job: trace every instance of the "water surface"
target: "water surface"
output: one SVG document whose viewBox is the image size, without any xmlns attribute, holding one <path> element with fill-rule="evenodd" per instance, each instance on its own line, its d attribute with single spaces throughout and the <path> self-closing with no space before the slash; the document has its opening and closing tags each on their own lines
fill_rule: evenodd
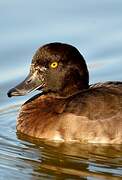
<svg viewBox="0 0 122 180">
<path fill-rule="evenodd" d="M 36 49 L 45 43 L 58 41 L 71 44 L 77 47 L 86 59 L 90 74 L 90 83 L 111 80 L 122 80 L 122 12 L 122 0 L 105 0 L 101 1 L 93 0 L 89 1 L 71 0 L 63 1 L 49 0 L 22 1 L 10 0 L 0 0 L 0 75 L 0 147 L 0 180 L 10 179 L 9 180 L 52 179 L 86 179 L 90 180 L 97 179 L 122 179 L 122 145 L 111 146 L 95 144 L 94 145 L 70 144 L 47 143 L 26 137 L 16 133 L 16 120 L 18 112 L 22 103 L 32 96 L 33 94 L 23 97 L 17 97 L 10 99 L 6 96 L 7 91 L 22 80 L 27 75 L 32 56 Z"/>
</svg>

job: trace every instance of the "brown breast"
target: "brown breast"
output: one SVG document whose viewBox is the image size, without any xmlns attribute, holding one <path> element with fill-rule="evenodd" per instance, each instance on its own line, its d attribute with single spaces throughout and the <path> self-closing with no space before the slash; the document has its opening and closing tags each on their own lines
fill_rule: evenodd
<svg viewBox="0 0 122 180">
<path fill-rule="evenodd" d="M 34 137 L 47 139 L 54 140 L 60 140 L 64 141 L 75 140 L 86 142 L 92 142 L 101 143 L 99 142 L 108 143 L 118 143 L 122 142 L 122 96 L 120 92 L 119 93 L 114 89 L 102 87 L 94 87 L 84 92 L 80 93 L 68 98 L 56 98 L 52 96 L 46 95 L 39 96 L 39 95 L 28 101 L 23 105 L 18 118 L 17 125 L 17 130 L 23 133 Z"/>
</svg>

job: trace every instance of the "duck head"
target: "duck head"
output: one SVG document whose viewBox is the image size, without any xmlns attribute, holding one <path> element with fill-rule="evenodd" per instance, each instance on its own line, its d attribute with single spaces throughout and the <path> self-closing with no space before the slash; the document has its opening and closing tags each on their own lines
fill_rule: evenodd
<svg viewBox="0 0 122 180">
<path fill-rule="evenodd" d="M 57 96 L 65 97 L 69 96 L 81 90 L 86 89 L 89 87 L 89 76 L 86 64 L 84 58 L 76 48 L 70 45 L 61 43 L 52 43 L 45 45 L 38 49 L 33 57 L 29 75 L 27 77 L 24 81 L 15 87 L 9 90 L 8 95 L 9 97 L 14 96 L 19 96 L 24 95 L 32 91 L 37 90 L 35 89 L 41 90 L 45 93 L 46 93 L 50 92 L 59 95 Z"/>
</svg>

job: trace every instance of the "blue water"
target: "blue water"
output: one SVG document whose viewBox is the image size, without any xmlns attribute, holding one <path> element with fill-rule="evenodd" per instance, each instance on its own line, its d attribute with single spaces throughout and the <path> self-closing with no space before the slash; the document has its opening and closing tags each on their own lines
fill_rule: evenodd
<svg viewBox="0 0 122 180">
<path fill-rule="evenodd" d="M 60 1 L 52 0 L 38 0 L 32 1 L 28 0 L 24 1 L 10 0 L 1 0 L 0 3 L 0 180 L 8 179 L 12 180 L 17 179 L 54 179 L 58 178 L 67 179 L 101 179 L 119 179 L 122 174 L 122 146 L 112 147 L 100 147 L 96 145 L 92 146 L 75 145 L 61 145 L 49 144 L 45 145 L 42 141 L 38 143 L 34 141 L 28 142 L 26 139 L 16 135 L 16 119 L 20 105 L 34 94 L 31 94 L 25 97 L 20 97 L 9 99 L 6 95 L 7 91 L 25 78 L 28 73 L 32 57 L 36 49 L 44 44 L 51 42 L 63 42 L 71 44 L 77 47 L 83 55 L 86 60 L 90 74 L 90 83 L 111 80 L 122 80 L 122 0 L 105 0 L 101 1 L 95 0 L 87 0 L 83 1 L 79 0 L 64 0 Z"/>
</svg>

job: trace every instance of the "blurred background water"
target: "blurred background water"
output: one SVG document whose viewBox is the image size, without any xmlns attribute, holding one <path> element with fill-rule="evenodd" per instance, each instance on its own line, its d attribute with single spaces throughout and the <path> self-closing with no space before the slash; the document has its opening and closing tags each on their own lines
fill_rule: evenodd
<svg viewBox="0 0 122 180">
<path fill-rule="evenodd" d="M 25 0 L 18 1 L 14 0 L 1 0 L 0 3 L 0 180 L 9 179 L 9 180 L 20 179 L 35 179 L 87 179 L 91 180 L 96 179 L 121 179 L 122 175 L 122 146 L 109 146 L 70 144 L 45 144 L 32 139 L 27 141 L 26 137 L 22 137 L 16 134 L 16 117 L 21 104 L 33 95 L 32 94 L 25 97 L 21 97 L 9 99 L 6 95 L 7 91 L 25 78 L 28 72 L 32 57 L 36 49 L 44 44 L 51 42 L 63 42 L 71 44 L 77 47 L 86 59 L 90 74 L 90 83 L 101 81 L 114 80 L 122 80 L 122 0 L 105 0 L 101 1 L 93 0 L 87 0 L 83 1 L 79 0 L 64 0 L 60 1 L 52 0 Z"/>
</svg>

